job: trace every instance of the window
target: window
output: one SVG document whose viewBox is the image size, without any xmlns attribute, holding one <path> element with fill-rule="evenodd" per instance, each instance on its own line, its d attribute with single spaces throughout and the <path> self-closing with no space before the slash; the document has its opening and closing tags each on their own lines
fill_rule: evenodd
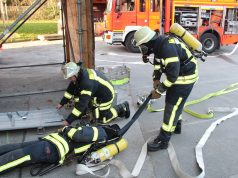
<svg viewBox="0 0 238 178">
<path fill-rule="evenodd" d="M 160 10 L 160 0 L 151 0 L 151 7 L 150 11 L 153 12 L 159 12 Z"/>
<path fill-rule="evenodd" d="M 140 0 L 140 12 L 145 12 L 146 10 L 146 0 Z"/>
<path fill-rule="evenodd" d="M 109 12 L 111 12 L 112 6 L 112 1 L 114 0 L 108 0 L 106 10 L 104 11 Z"/>
<path fill-rule="evenodd" d="M 121 3 L 121 11 L 134 11 L 134 0 L 122 0 Z"/>
</svg>

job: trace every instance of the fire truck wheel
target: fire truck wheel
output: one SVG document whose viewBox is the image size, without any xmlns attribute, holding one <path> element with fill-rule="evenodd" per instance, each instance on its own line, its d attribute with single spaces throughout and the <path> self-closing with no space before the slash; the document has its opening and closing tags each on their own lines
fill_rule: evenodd
<svg viewBox="0 0 238 178">
<path fill-rule="evenodd" d="M 214 34 L 210 33 L 205 33 L 205 34 L 201 36 L 200 40 L 203 46 L 203 50 L 207 53 L 211 53 L 215 51 L 219 46 L 219 41 L 218 39 Z"/>
<path fill-rule="evenodd" d="M 134 32 L 132 32 L 128 34 L 125 41 L 125 45 L 127 50 L 134 53 L 139 53 L 140 52 L 139 48 L 135 46 L 134 39 Z"/>
</svg>

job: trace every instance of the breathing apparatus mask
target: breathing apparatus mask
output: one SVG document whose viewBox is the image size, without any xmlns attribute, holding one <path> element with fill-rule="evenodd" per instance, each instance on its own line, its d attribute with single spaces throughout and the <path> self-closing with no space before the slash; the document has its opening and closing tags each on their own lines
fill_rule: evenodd
<svg viewBox="0 0 238 178">
<path fill-rule="evenodd" d="M 138 46 L 140 51 L 142 54 L 142 59 L 144 63 L 148 63 L 149 61 L 148 56 L 153 53 L 153 49 L 151 44 L 150 46 L 150 43 L 145 43 L 147 44 L 143 44 Z"/>
</svg>

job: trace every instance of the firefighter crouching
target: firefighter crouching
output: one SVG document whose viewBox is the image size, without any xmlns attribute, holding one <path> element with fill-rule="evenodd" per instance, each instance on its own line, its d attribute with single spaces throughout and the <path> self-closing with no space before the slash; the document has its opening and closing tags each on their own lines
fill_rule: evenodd
<svg viewBox="0 0 238 178">
<path fill-rule="evenodd" d="M 140 50 L 143 56 L 142 57 L 144 62 L 148 62 L 147 58 L 150 54 L 154 53 L 154 63 L 153 84 L 154 90 L 151 91 L 153 100 L 160 98 L 162 93 L 166 92 L 165 107 L 162 126 L 161 127 L 160 132 L 156 139 L 149 143 L 148 144 L 148 151 L 156 151 L 162 149 L 167 149 L 169 141 L 173 132 L 179 134 L 181 133 L 182 115 L 182 111 L 185 103 L 192 89 L 194 84 L 198 78 L 198 73 L 197 62 L 195 58 L 184 43 L 176 38 L 171 36 L 158 35 L 152 30 L 148 27 L 142 27 L 137 30 L 134 36 L 136 43 Z M 164 73 L 167 77 L 160 83 L 161 75 Z"/>
<path fill-rule="evenodd" d="M 129 118 L 130 114 L 129 104 L 127 101 L 121 104 L 115 106 L 111 106 L 115 97 L 115 91 L 112 85 L 106 77 L 100 72 L 93 69 L 84 68 L 80 66 L 73 62 L 68 62 L 63 68 L 64 78 L 71 81 L 60 103 L 57 107 L 58 110 L 64 106 L 68 101 L 74 97 L 75 106 L 68 118 L 64 121 L 64 125 L 69 125 L 74 121 L 82 116 L 87 109 L 91 101 L 95 108 L 93 112 L 94 116 L 98 122 L 105 124 L 118 117 L 122 117 Z"/>
<path fill-rule="evenodd" d="M 38 140 L 34 141 L 27 142 L 15 144 L 9 144 L 0 146 L 0 174 L 5 173 L 15 168 L 25 166 L 31 165 L 37 163 L 48 163 L 63 164 L 65 160 L 69 153 L 73 152 L 76 154 L 80 154 L 86 151 L 90 147 L 93 142 L 98 142 L 105 141 L 114 136 L 108 132 L 106 126 L 101 126 L 93 127 L 85 126 L 76 128 L 69 126 L 67 126 L 57 133 L 53 133 L 46 136 Z"/>
</svg>

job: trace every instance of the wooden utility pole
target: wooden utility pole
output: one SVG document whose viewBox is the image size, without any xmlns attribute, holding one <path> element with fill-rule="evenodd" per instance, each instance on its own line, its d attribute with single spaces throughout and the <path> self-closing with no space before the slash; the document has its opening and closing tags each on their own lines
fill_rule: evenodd
<svg viewBox="0 0 238 178">
<path fill-rule="evenodd" d="M 83 61 L 83 65 L 86 67 L 93 68 L 95 67 L 95 48 L 94 37 L 93 14 L 93 0 L 68 0 L 64 3 L 66 6 L 66 20 L 65 18 L 66 24 L 66 29 L 65 27 L 66 35 L 66 53 L 67 61 L 74 61 L 76 62 Z"/>
</svg>

